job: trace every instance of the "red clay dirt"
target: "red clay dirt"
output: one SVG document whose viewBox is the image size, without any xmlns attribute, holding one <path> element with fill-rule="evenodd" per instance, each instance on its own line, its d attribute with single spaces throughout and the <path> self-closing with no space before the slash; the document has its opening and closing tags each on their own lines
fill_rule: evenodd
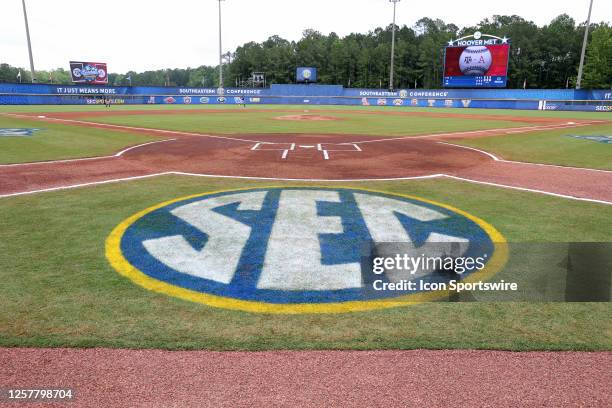
<svg viewBox="0 0 612 408">
<path fill-rule="evenodd" d="M 46 386 L 74 388 L 76 398 L 72 406 L 85 407 L 129 406 L 134 407 L 364 407 L 372 408 L 417 407 L 608 407 L 612 405 L 609 368 L 612 364 L 612 353 L 560 352 L 536 352 L 518 353 L 495 351 L 432 351 L 426 350 L 398 351 L 210 352 L 204 351 L 172 352 L 156 350 L 64 349 L 15 349 L 0 349 L 0 382 L 3 386 L 32 388 Z"/>
</svg>

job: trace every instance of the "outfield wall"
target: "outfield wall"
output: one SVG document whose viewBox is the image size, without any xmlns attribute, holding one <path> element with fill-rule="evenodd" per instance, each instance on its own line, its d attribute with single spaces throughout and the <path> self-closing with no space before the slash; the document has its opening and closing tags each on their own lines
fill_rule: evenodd
<svg viewBox="0 0 612 408">
<path fill-rule="evenodd" d="M 225 88 L 221 94 L 216 88 L 166 87 L 128 87 L 0 83 L 0 105 L 59 105 L 63 104 L 76 105 L 87 105 L 104 104 L 105 98 L 116 104 L 240 104 L 244 102 L 249 105 L 266 104 L 398 106 L 461 108 L 516 109 L 539 110 L 570 110 L 612 112 L 612 90 L 559 90 L 451 89 L 432 90 L 422 89 L 405 89 L 394 91 L 379 89 L 348 89 L 338 85 L 273 85 L 269 88 L 248 89 L 244 88 Z"/>
</svg>

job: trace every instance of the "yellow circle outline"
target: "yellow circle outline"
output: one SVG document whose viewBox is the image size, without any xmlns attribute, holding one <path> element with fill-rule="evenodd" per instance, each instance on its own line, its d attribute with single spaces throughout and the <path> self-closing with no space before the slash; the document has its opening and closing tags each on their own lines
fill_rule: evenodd
<svg viewBox="0 0 612 408">
<path fill-rule="evenodd" d="M 400 197 L 422 202 L 441 207 L 472 220 L 487 233 L 494 245 L 493 256 L 482 270 L 473 273 L 462 282 L 475 282 L 489 279 L 504 266 L 508 258 L 508 243 L 500 232 L 482 219 L 449 205 L 414 196 L 371 189 L 342 186 L 330 186 L 290 185 L 288 186 L 266 186 L 221 190 L 191 195 L 166 201 L 143 210 L 129 217 L 116 226 L 106 240 L 105 255 L 112 267 L 119 273 L 145 289 L 186 300 L 219 308 L 258 313 L 282 314 L 337 313 L 358 312 L 399 307 L 436 300 L 448 295 L 449 291 L 424 292 L 388 299 L 326 303 L 312 303 L 278 304 L 230 298 L 195 291 L 170 284 L 150 277 L 130 264 L 123 255 L 120 245 L 124 232 L 136 221 L 151 212 L 177 202 L 215 194 L 263 189 L 296 188 L 347 189 Z"/>
</svg>

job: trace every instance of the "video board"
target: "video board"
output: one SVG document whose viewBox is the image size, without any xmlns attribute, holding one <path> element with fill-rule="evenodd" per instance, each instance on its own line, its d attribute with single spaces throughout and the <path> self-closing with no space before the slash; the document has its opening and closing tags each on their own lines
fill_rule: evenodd
<svg viewBox="0 0 612 408">
<path fill-rule="evenodd" d="M 445 61 L 443 83 L 443 87 L 474 88 L 503 88 L 507 85 L 510 42 L 509 38 L 500 38 L 477 33 L 472 36 L 450 41 L 445 50 Z"/>
</svg>

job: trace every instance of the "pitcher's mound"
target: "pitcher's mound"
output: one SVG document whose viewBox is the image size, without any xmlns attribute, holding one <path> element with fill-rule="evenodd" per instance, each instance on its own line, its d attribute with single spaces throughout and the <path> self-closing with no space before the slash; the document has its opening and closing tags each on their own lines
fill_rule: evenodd
<svg viewBox="0 0 612 408">
<path fill-rule="evenodd" d="M 317 115 L 305 114 L 299 114 L 297 115 L 288 115 L 275 117 L 274 119 L 281 120 L 304 121 L 328 121 L 339 120 L 335 117 Z"/>
</svg>

